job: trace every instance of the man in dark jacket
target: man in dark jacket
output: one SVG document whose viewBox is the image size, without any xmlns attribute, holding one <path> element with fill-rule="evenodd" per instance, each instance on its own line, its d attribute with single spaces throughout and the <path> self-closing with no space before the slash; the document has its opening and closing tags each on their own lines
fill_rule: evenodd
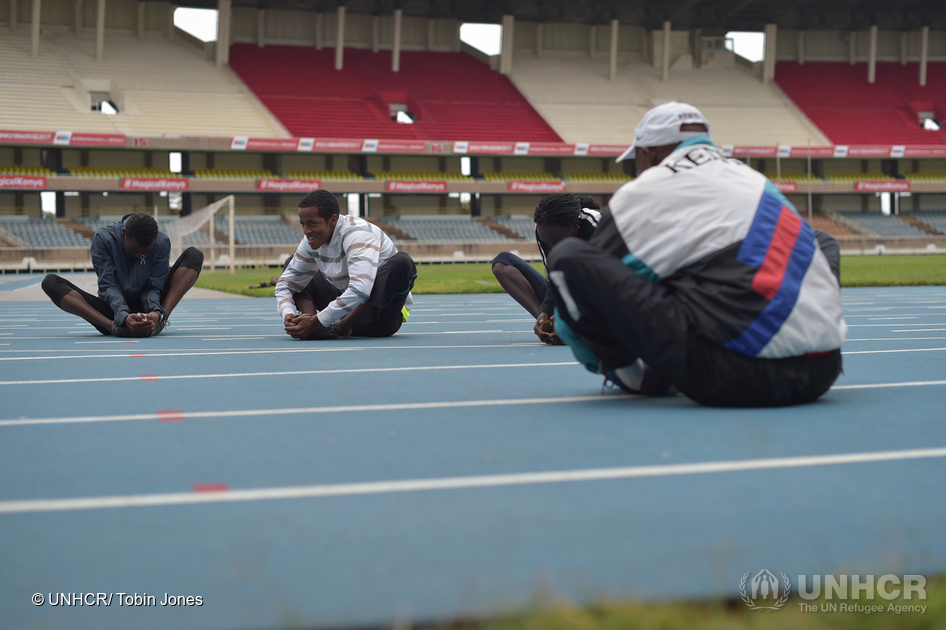
<svg viewBox="0 0 946 630">
<path fill-rule="evenodd" d="M 65 279 L 54 274 L 47 275 L 42 284 L 43 290 L 58 307 L 87 321 L 103 334 L 127 337 L 144 337 L 156 335 L 166 327 L 169 315 L 197 279 L 203 264 L 203 254 L 193 247 L 186 249 L 169 270 L 170 239 L 158 230 L 157 222 L 149 215 L 138 213 L 124 216 L 121 221 L 98 230 L 93 237 L 91 255 L 98 282 L 98 296 L 91 295 Z"/>
<path fill-rule="evenodd" d="M 536 319 L 533 330 L 542 342 L 555 345 L 562 344 L 554 332 L 554 298 L 547 279 L 526 261 L 510 252 L 501 252 L 492 261 L 492 272 L 504 290 L 530 313 Z M 539 201 L 534 211 L 535 233 L 536 242 L 544 266 L 548 271 L 548 256 L 554 246 L 566 237 L 576 237 L 582 240 L 588 240 L 594 232 L 600 218 L 599 206 L 592 197 L 577 197 L 568 193 L 546 195 Z"/>
</svg>

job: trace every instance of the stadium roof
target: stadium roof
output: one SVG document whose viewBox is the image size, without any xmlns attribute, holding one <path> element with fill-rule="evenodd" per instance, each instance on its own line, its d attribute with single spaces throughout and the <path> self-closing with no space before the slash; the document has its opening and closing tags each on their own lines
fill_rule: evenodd
<svg viewBox="0 0 946 630">
<path fill-rule="evenodd" d="M 946 27 L 946 16 L 942 0 L 602 0 L 595 1 L 553 0 L 233 0 L 233 6 L 246 6 L 264 9 L 286 9 L 333 13 L 339 5 L 345 5 L 348 12 L 387 15 L 400 7 L 405 15 L 435 18 L 455 18 L 465 22 L 498 23 L 502 15 L 512 15 L 518 20 L 541 22 L 571 22 L 602 24 L 616 18 L 627 24 L 638 24 L 650 29 L 661 28 L 664 21 L 670 20 L 676 29 L 700 28 L 708 33 L 741 30 L 760 31 L 767 22 L 786 28 L 860 30 L 876 25 L 885 30 L 913 30 L 925 25 L 936 28 Z M 182 0 L 177 6 L 205 8 L 216 8 L 217 0 Z"/>
</svg>

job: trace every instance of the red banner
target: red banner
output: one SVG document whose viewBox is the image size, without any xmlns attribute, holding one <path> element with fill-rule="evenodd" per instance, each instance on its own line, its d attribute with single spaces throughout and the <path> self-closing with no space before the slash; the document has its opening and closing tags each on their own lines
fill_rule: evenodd
<svg viewBox="0 0 946 630">
<path fill-rule="evenodd" d="M 411 181 L 391 180 L 386 182 L 385 191 L 389 192 L 412 193 L 447 193 L 447 185 L 446 181 Z"/>
<path fill-rule="evenodd" d="M 122 134 L 109 134 L 97 133 L 71 132 L 71 136 L 68 143 L 71 146 L 126 146 L 126 136 Z"/>
<path fill-rule="evenodd" d="M 575 155 L 576 145 L 572 144 L 541 142 L 529 143 L 528 154 L 531 155 Z"/>
<path fill-rule="evenodd" d="M 523 193 L 544 194 L 566 192 L 566 188 L 564 183 L 560 181 L 523 181 L 515 180 L 509 182 L 507 192 Z"/>
<path fill-rule="evenodd" d="M 813 158 L 820 158 L 833 157 L 835 152 L 834 146 L 822 147 L 792 146 L 790 149 L 790 157 L 795 158 L 804 158 L 810 156 Z"/>
<path fill-rule="evenodd" d="M 798 186 L 797 182 L 781 181 L 772 181 L 772 183 L 780 192 L 785 193 L 794 193 L 798 192 Z"/>
<path fill-rule="evenodd" d="M 734 157 L 776 157 L 777 151 L 777 147 L 743 146 L 736 146 L 728 147 L 723 147 L 724 152 Z"/>
<path fill-rule="evenodd" d="M 907 145 L 903 149 L 903 157 L 946 157 L 946 146 Z"/>
<path fill-rule="evenodd" d="M 0 142 L 7 143 L 28 143 L 51 144 L 56 134 L 52 132 L 32 131 L 0 130 Z"/>
<path fill-rule="evenodd" d="M 130 178 L 126 177 L 121 179 L 119 188 L 123 190 L 152 191 L 183 191 L 188 190 L 188 180 L 185 178 Z"/>
<path fill-rule="evenodd" d="M 893 148 L 889 145 L 852 145 L 848 147 L 847 157 L 857 157 L 861 158 L 870 157 L 882 158 L 891 157 Z"/>
<path fill-rule="evenodd" d="M 299 139 L 295 138 L 259 138 L 235 137 L 231 139 L 231 149 L 236 150 L 260 150 L 283 151 L 296 151 L 299 147 Z"/>
<path fill-rule="evenodd" d="M 37 190 L 46 189 L 47 181 L 45 176 L 22 175 L 8 174 L 0 174 L 0 188 L 7 188 L 30 189 Z"/>
<path fill-rule="evenodd" d="M 897 180 L 895 181 L 857 181 L 855 184 L 855 192 L 905 192 L 910 191 L 910 182 L 905 180 Z"/>
<path fill-rule="evenodd" d="M 265 178 L 257 180 L 256 189 L 261 191 L 282 192 L 310 192 L 321 188 L 320 180 L 279 179 L 271 179 Z"/>
<path fill-rule="evenodd" d="M 483 154 L 513 154 L 517 144 L 513 142 L 456 142 L 454 145 L 454 153 L 460 153 Z"/>
<path fill-rule="evenodd" d="M 383 152 L 418 153 L 424 153 L 427 149 L 426 141 L 408 140 L 379 140 L 377 146 L 376 151 Z"/>
<path fill-rule="evenodd" d="M 612 156 L 616 157 L 620 155 L 632 144 L 629 141 L 627 144 L 621 145 L 612 145 L 592 144 L 588 145 L 587 155 L 592 156 L 600 156 L 604 157 L 608 156 Z"/>
<path fill-rule="evenodd" d="M 363 145 L 363 140 L 357 139 L 314 139 L 312 143 L 312 150 L 318 152 L 360 152 Z"/>
</svg>

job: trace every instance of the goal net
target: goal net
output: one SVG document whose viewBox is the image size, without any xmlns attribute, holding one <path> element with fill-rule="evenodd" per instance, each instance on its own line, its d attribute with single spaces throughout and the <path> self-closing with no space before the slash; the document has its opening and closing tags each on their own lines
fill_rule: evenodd
<svg viewBox="0 0 946 630">
<path fill-rule="evenodd" d="M 234 196 L 230 195 L 225 198 L 208 205 L 186 216 L 162 224 L 161 228 L 169 237 L 171 244 L 171 255 L 170 260 L 176 260 L 180 255 L 185 247 L 183 238 L 198 232 L 206 232 L 209 238 L 209 245 L 201 245 L 200 249 L 209 248 L 209 258 L 211 270 L 215 270 L 217 258 L 217 225 L 215 225 L 215 217 L 220 210 L 227 210 L 227 226 L 220 225 L 221 232 L 225 232 L 228 246 L 228 261 L 230 273 L 234 273 L 235 267 L 234 206 Z"/>
</svg>

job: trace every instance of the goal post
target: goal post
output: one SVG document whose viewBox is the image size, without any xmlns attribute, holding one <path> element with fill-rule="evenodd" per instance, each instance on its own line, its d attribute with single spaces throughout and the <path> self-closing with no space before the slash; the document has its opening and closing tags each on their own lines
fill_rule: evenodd
<svg viewBox="0 0 946 630">
<path fill-rule="evenodd" d="M 226 209 L 228 214 L 228 248 L 229 270 L 231 274 L 235 273 L 235 232 L 234 219 L 235 199 L 232 194 L 224 198 L 195 211 L 188 215 L 163 224 L 162 228 L 168 236 L 171 242 L 171 260 L 176 260 L 184 249 L 183 242 L 184 237 L 199 231 L 206 225 L 208 230 L 210 267 L 215 272 L 217 256 L 215 217 L 220 210 Z"/>
</svg>

